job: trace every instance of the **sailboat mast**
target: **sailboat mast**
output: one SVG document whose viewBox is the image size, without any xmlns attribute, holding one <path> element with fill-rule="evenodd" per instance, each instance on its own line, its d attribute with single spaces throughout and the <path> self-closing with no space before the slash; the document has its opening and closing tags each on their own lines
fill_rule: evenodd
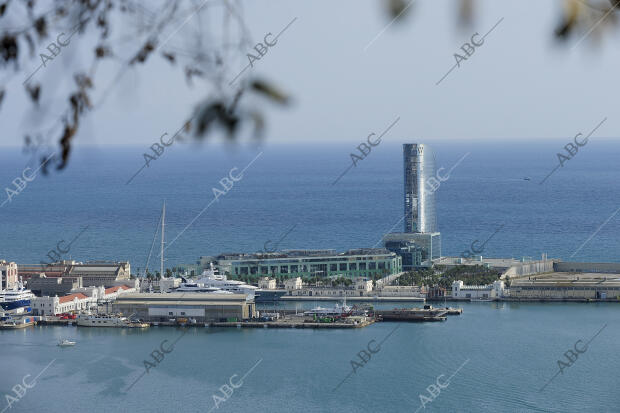
<svg viewBox="0 0 620 413">
<path fill-rule="evenodd" d="M 164 256 L 165 224 L 165 200 L 164 202 L 162 211 L 161 232 L 161 250 L 160 257 L 161 255 L 160 270 L 160 274 L 163 279 L 164 277 Z"/>
</svg>

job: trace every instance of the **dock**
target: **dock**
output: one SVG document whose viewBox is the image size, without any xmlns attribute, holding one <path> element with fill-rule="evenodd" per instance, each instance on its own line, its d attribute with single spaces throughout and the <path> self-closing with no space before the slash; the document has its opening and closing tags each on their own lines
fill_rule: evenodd
<svg viewBox="0 0 620 413">
<path fill-rule="evenodd" d="M 346 296 L 347 301 L 356 302 L 416 302 L 423 303 L 427 300 L 423 297 L 407 296 L 365 296 L 361 297 L 357 296 Z M 286 302 L 287 301 L 336 301 L 345 298 L 341 296 L 300 296 L 287 296 L 289 295 L 280 297 L 280 301 Z M 272 301 L 265 301 L 268 303 Z"/>
<path fill-rule="evenodd" d="M 369 318 L 359 322 L 349 322 L 345 320 L 332 322 L 310 322 L 306 320 L 296 320 L 288 318 L 282 320 L 266 322 L 255 321 L 245 322 L 216 322 L 207 324 L 211 327 L 244 328 L 281 328 L 318 329 L 342 329 L 363 328 L 373 324 L 376 320 Z"/>
<path fill-rule="evenodd" d="M 462 309 L 458 308 L 435 308 L 429 305 L 425 305 L 424 308 L 408 308 L 388 310 L 376 310 L 375 313 L 376 318 L 381 321 L 397 321 L 420 322 L 425 322 L 446 321 L 448 315 L 458 315 L 462 314 Z"/>
</svg>

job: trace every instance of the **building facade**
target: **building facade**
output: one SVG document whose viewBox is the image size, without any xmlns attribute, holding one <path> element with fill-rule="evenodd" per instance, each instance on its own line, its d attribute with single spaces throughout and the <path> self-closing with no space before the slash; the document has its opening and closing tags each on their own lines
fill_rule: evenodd
<svg viewBox="0 0 620 413">
<path fill-rule="evenodd" d="M 435 177 L 435 161 L 433 152 L 429 146 L 422 144 L 403 144 L 404 170 L 404 199 L 405 233 L 432 233 L 437 232 L 437 222 L 435 208 L 435 189 L 428 187 L 429 179 Z"/>
<path fill-rule="evenodd" d="M 28 288 L 37 296 L 56 296 L 54 295 L 62 296 L 68 294 L 73 290 L 82 287 L 82 279 L 79 277 L 76 278 L 72 277 L 48 277 L 43 273 L 31 277 L 27 284 Z"/>
<path fill-rule="evenodd" d="M 42 316 L 47 315 L 56 315 L 66 313 L 71 313 L 90 310 L 96 308 L 96 298 L 88 296 L 82 293 L 76 293 L 60 297 L 56 296 L 52 297 L 36 297 L 31 300 L 31 307 L 34 315 L 38 315 Z"/>
<path fill-rule="evenodd" d="M 433 261 L 441 258 L 441 235 L 438 231 L 434 233 L 390 233 L 383 236 L 383 243 L 385 248 L 401 256 L 403 271 L 409 271 L 421 267 L 432 267 Z"/>
<path fill-rule="evenodd" d="M 452 283 L 452 298 L 456 299 L 471 300 L 494 300 L 502 298 L 506 295 L 505 283 L 502 281 L 496 281 L 492 284 L 486 285 L 470 286 L 464 285 L 463 281 L 458 280 Z"/>
<path fill-rule="evenodd" d="M 620 273 L 610 273 L 592 272 L 588 273 L 574 272 L 554 272 L 550 273 L 538 274 L 511 280 L 510 299 L 537 300 L 612 300 L 616 301 L 620 300 Z M 592 263 L 595 269 L 599 268 L 600 263 Z M 566 263 L 574 266 L 579 263 Z M 616 271 L 610 266 L 611 271 Z M 584 269 L 588 268 L 584 265 Z"/>
<path fill-rule="evenodd" d="M 338 254 L 333 250 L 292 250 L 279 253 L 251 254 L 230 254 L 217 256 L 217 266 L 219 271 L 224 274 L 235 276 L 253 275 L 290 278 L 301 277 L 346 277 L 350 278 L 367 277 L 383 277 L 387 275 L 400 273 L 402 269 L 402 260 L 400 256 L 384 249 L 357 249 Z"/>
<path fill-rule="evenodd" d="M 192 294 L 170 293 L 168 294 L 125 294 L 119 297 L 113 304 L 113 310 L 127 315 L 132 314 L 143 320 L 154 322 L 166 322 L 179 319 L 192 319 L 199 323 L 210 322 L 251 319 L 256 317 L 255 303 L 246 299 L 246 295 L 240 294 Z"/>
<path fill-rule="evenodd" d="M 0 289 L 10 289 L 17 285 L 18 281 L 18 268 L 16 262 L 9 262 L 5 260 L 0 260 Z"/>
<path fill-rule="evenodd" d="M 373 286 L 373 280 L 359 279 L 354 284 L 348 287 L 341 286 L 337 287 L 313 286 L 306 286 L 299 289 L 293 289 L 289 290 L 289 295 L 294 296 L 321 297 L 331 297 L 335 298 L 344 297 L 359 297 L 372 296 Z"/>
<path fill-rule="evenodd" d="M 272 278 L 266 277 L 261 277 L 258 282 L 258 286 L 260 289 L 273 290 L 277 288 L 276 280 Z"/>
</svg>

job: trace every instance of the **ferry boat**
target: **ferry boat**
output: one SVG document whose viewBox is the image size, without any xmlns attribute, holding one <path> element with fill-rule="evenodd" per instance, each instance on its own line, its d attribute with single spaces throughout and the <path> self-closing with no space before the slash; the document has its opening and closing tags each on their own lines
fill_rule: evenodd
<svg viewBox="0 0 620 413">
<path fill-rule="evenodd" d="M 130 324 L 129 320 L 125 317 L 117 315 L 80 315 L 77 319 L 77 325 L 84 327 L 125 327 Z"/>
<path fill-rule="evenodd" d="M 3 310 L 14 314 L 25 314 L 31 312 L 30 300 L 36 296 L 29 290 L 24 287 L 21 278 L 18 285 L 12 289 L 4 290 L 0 290 L 0 305 Z"/>
</svg>

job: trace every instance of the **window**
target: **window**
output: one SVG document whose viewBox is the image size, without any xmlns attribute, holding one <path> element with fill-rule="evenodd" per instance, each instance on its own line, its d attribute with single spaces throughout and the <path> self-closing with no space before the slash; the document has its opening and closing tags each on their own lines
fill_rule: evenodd
<svg viewBox="0 0 620 413">
<path fill-rule="evenodd" d="M 269 273 L 269 267 L 265 266 L 261 266 L 260 268 L 261 274 L 265 275 Z"/>
<path fill-rule="evenodd" d="M 170 312 L 168 313 L 170 317 L 171 316 L 173 315 L 173 312 Z"/>
<path fill-rule="evenodd" d="M 254 266 L 250 267 L 250 272 L 253 276 L 254 275 L 258 273 L 258 268 L 257 266 Z"/>
<path fill-rule="evenodd" d="M 332 271 L 333 272 L 338 270 L 337 266 L 338 268 L 337 264 L 330 264 L 330 271 Z"/>
<path fill-rule="evenodd" d="M 185 312 L 181 312 L 181 315 L 184 316 L 187 314 Z"/>
<path fill-rule="evenodd" d="M 371 270 L 375 270 L 376 268 L 376 262 L 371 262 L 369 263 L 368 264 L 368 269 Z"/>
<path fill-rule="evenodd" d="M 284 274 L 287 274 L 288 272 L 288 266 L 280 266 L 280 272 Z"/>
<path fill-rule="evenodd" d="M 385 269 L 385 262 L 379 262 L 378 264 L 378 268 L 381 269 Z"/>
<path fill-rule="evenodd" d="M 347 265 L 346 263 L 343 263 L 339 264 L 339 270 L 342 271 L 346 271 L 347 269 Z"/>
<path fill-rule="evenodd" d="M 353 271 L 357 270 L 357 263 L 350 263 L 349 266 L 349 270 L 353 270 Z"/>
<path fill-rule="evenodd" d="M 277 273 L 278 271 L 278 267 L 276 266 L 272 266 L 271 265 L 270 270 L 272 274 L 274 273 Z"/>
<path fill-rule="evenodd" d="M 366 267 L 366 263 L 359 263 L 359 270 L 362 271 L 366 270 L 367 269 Z"/>
<path fill-rule="evenodd" d="M 291 265 L 290 267 L 290 271 L 291 273 L 295 273 L 298 272 L 298 265 Z"/>
</svg>

